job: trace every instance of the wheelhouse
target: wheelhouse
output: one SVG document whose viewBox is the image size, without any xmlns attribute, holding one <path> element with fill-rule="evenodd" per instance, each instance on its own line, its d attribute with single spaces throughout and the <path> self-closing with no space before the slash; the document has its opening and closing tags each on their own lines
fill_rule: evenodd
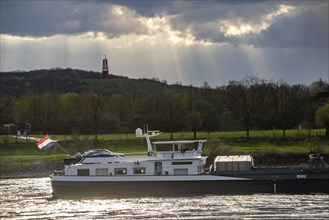
<svg viewBox="0 0 329 220">
<path fill-rule="evenodd" d="M 203 172 L 203 166 L 207 159 L 201 155 L 203 144 L 207 141 L 203 140 L 192 140 L 190 141 L 163 141 L 153 142 L 153 148 L 147 156 L 128 156 L 130 157 L 118 156 L 112 153 L 117 156 L 86 157 L 82 157 L 80 161 L 75 163 L 66 163 L 65 168 L 65 175 L 70 176 L 128 176 L 159 175 L 196 175 Z"/>
</svg>

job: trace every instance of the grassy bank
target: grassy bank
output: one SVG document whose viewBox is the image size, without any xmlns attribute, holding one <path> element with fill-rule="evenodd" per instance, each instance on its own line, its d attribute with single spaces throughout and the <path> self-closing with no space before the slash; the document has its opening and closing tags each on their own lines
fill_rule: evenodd
<svg viewBox="0 0 329 220">
<path fill-rule="evenodd" d="M 320 152 L 324 157 L 327 164 L 329 163 L 329 139 L 323 136 L 325 130 L 313 130 L 309 131 L 289 130 L 285 139 L 280 138 L 280 131 L 250 131 L 251 138 L 244 138 L 245 132 L 214 132 L 210 133 L 202 132 L 197 133 L 197 139 L 207 139 L 203 153 L 209 156 L 207 161 L 209 166 L 217 155 L 234 154 L 250 154 L 254 156 L 256 166 L 280 166 L 306 164 L 308 161 L 308 154 L 312 152 Z M 63 168 L 62 159 L 66 157 L 66 154 L 60 147 L 56 146 L 46 150 L 39 150 L 36 146 L 36 141 L 25 139 L 17 139 L 10 136 L 0 136 L 0 178 L 27 177 L 44 177 L 49 175 L 55 170 L 59 170 Z M 78 152 L 82 153 L 90 149 L 108 149 L 115 152 L 119 152 L 128 155 L 146 155 L 146 144 L 144 139 L 137 139 L 134 134 L 119 134 L 99 135 L 99 140 L 95 143 L 93 135 L 78 135 L 49 135 L 52 139 L 56 140 L 72 155 Z M 190 132 L 178 132 L 174 134 L 174 139 L 178 140 L 183 139 L 193 139 L 193 134 Z M 170 133 L 164 133 L 161 135 L 153 138 L 152 140 L 170 140 Z M 34 136 L 40 138 L 41 136 Z"/>
<path fill-rule="evenodd" d="M 287 139 L 280 138 L 281 132 L 276 130 L 269 131 L 250 131 L 251 138 L 248 139 L 244 137 L 244 132 L 214 132 L 210 133 L 202 132 L 197 133 L 197 139 L 207 139 L 208 141 L 204 148 L 204 155 L 217 154 L 242 154 L 263 155 L 267 153 L 288 154 L 307 154 L 317 151 L 325 154 L 329 154 L 329 140 L 320 135 L 324 133 L 324 130 L 291 130 L 287 131 Z M 61 145 L 71 154 L 78 152 L 83 152 L 90 149 L 94 149 L 105 148 L 115 152 L 120 152 L 126 154 L 142 154 L 146 153 L 146 145 L 144 139 L 137 139 L 134 134 L 110 134 L 106 135 L 99 135 L 99 140 L 95 144 L 93 135 L 50 135 L 52 139 L 58 140 Z M 17 163 L 34 163 L 43 162 L 60 161 L 67 154 L 60 149 L 62 148 L 56 146 L 44 151 L 39 150 L 36 146 L 34 140 L 18 139 L 8 136 L 0 136 L 0 164 Z M 190 132 L 176 132 L 173 139 L 193 139 L 193 134 Z M 153 138 L 152 140 L 170 140 L 170 133 L 164 133 L 161 135 Z"/>
</svg>

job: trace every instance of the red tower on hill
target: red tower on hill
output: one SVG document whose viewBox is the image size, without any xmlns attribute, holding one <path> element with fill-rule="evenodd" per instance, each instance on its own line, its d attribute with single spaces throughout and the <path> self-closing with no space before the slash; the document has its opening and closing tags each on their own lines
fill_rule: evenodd
<svg viewBox="0 0 329 220">
<path fill-rule="evenodd" d="M 108 63 L 106 57 L 106 55 L 104 55 L 105 58 L 103 60 L 102 71 L 103 79 L 107 79 L 109 76 L 108 67 Z"/>
</svg>

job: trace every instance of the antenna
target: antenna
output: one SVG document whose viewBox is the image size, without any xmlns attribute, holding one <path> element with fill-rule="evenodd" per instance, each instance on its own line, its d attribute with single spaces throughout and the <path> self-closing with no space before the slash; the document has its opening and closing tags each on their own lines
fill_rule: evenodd
<svg viewBox="0 0 329 220">
<path fill-rule="evenodd" d="M 148 151 L 148 155 L 151 156 L 153 152 L 152 146 L 151 144 L 150 137 L 152 137 L 157 136 L 161 134 L 161 132 L 157 130 L 152 131 L 148 131 L 143 134 L 143 133 L 142 129 L 138 128 L 137 128 L 135 133 L 137 138 L 140 137 L 145 137 L 147 144 Z"/>
</svg>

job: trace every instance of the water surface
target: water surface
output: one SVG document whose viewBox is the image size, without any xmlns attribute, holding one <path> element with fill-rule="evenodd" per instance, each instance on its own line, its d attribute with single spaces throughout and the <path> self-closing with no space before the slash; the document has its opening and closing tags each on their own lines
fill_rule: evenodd
<svg viewBox="0 0 329 220">
<path fill-rule="evenodd" d="M 164 219 L 329 219 L 329 195 L 324 194 L 308 195 L 260 194 L 249 195 L 219 196 L 210 195 L 190 197 L 174 198 L 162 198 L 162 197 L 119 199 L 112 198 L 99 200 L 95 199 L 71 200 L 53 199 L 51 193 L 52 192 L 49 178 L 28 178 L 26 179 L 1 179 L 0 186 L 1 196 L 0 201 L 1 207 L 0 218 L 3 219 L 116 219 L 140 219 L 151 218 L 155 219 L 159 218 Z"/>
</svg>

